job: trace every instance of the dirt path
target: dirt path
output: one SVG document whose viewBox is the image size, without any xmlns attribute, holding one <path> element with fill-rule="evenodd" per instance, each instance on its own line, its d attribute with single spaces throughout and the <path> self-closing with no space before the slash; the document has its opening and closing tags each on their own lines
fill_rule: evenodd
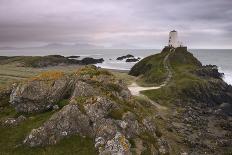
<svg viewBox="0 0 232 155">
<path fill-rule="evenodd" d="M 146 99 L 148 100 L 159 109 L 167 109 L 166 107 L 162 106 L 148 98 L 148 97 L 140 93 L 141 91 L 148 90 L 159 89 L 164 86 L 168 84 L 171 79 L 173 75 L 171 69 L 170 64 L 168 60 L 170 54 L 175 51 L 174 47 L 173 49 L 170 49 L 170 51 L 165 57 L 163 61 L 163 63 L 164 67 L 168 74 L 167 78 L 165 80 L 161 85 L 154 87 L 144 87 L 140 86 L 135 82 L 133 82 L 130 86 L 129 84 L 128 88 L 131 92 L 132 95 L 137 96 L 141 96 Z"/>
</svg>

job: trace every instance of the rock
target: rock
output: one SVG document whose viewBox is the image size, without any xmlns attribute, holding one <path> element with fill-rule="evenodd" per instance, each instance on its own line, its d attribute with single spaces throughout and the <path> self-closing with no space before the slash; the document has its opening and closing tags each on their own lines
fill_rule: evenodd
<svg viewBox="0 0 232 155">
<path fill-rule="evenodd" d="M 96 121 L 105 117 L 114 109 L 117 108 L 117 104 L 108 99 L 104 97 L 98 96 L 94 101 L 90 101 L 90 103 L 87 99 L 86 103 L 87 102 L 84 107 L 85 110 L 87 115 L 88 115 L 93 122 L 97 122 Z"/>
<path fill-rule="evenodd" d="M 127 55 L 118 57 L 116 60 L 122 60 L 128 58 L 134 58 L 134 56 L 130 54 Z"/>
<path fill-rule="evenodd" d="M 100 155 L 107 154 L 129 154 L 130 152 L 130 148 L 131 146 L 129 142 L 125 137 L 124 135 L 123 135 L 119 132 L 117 132 L 114 138 L 108 141 L 107 142 L 107 143 L 104 150 L 101 153 L 100 151 Z"/>
<path fill-rule="evenodd" d="M 90 124 L 90 119 L 80 111 L 78 105 L 69 104 L 64 107 L 58 112 L 52 115 L 52 117 L 40 127 L 31 131 L 29 135 L 25 138 L 24 143 L 32 147 L 39 146 L 43 146 L 48 145 L 55 144 L 60 141 L 60 140 L 66 136 L 67 136 L 79 133 L 82 136 L 86 136 L 93 137 L 93 130 Z"/>
<path fill-rule="evenodd" d="M 8 118 L 4 120 L 3 120 L 1 124 L 4 126 L 8 127 L 15 126 L 19 125 L 20 123 L 26 120 L 26 117 L 22 115 L 21 115 L 17 118 Z"/>
<path fill-rule="evenodd" d="M 70 80 L 65 78 L 59 78 L 61 79 L 44 81 L 42 80 L 34 80 L 22 83 L 15 87 L 12 92 L 10 96 L 10 102 L 15 108 L 17 112 L 28 113 L 42 112 L 52 108 L 53 104 L 54 104 L 61 99 L 63 99 L 67 94 L 70 90 L 72 88 L 72 84 Z"/>
<path fill-rule="evenodd" d="M 221 112 L 229 115 L 232 116 L 232 104 L 228 103 L 223 103 L 218 107 L 224 112 Z"/>
<path fill-rule="evenodd" d="M 143 119 L 142 122 L 143 124 L 147 129 L 150 133 L 152 133 L 154 138 L 157 138 L 155 137 L 159 136 L 161 135 L 157 135 L 157 129 L 155 123 L 154 125 L 154 121 L 153 118 L 149 117 L 147 117 Z"/>
<path fill-rule="evenodd" d="M 160 155 L 165 155 L 170 153 L 170 149 L 169 145 L 167 141 L 161 138 L 162 139 L 158 139 L 158 150 Z"/>
<path fill-rule="evenodd" d="M 58 110 L 59 108 L 59 106 L 57 105 L 53 105 L 52 109 L 54 110 Z"/>
<path fill-rule="evenodd" d="M 219 73 L 218 69 L 216 65 L 205 65 L 207 66 L 203 66 L 195 71 L 195 75 L 196 73 L 199 77 L 200 76 L 207 78 L 214 77 L 212 78 L 220 79 L 222 78 L 224 74 L 223 73 Z"/>
<path fill-rule="evenodd" d="M 87 58 L 84 58 L 81 60 L 81 64 L 85 65 L 94 64 L 100 63 L 104 62 L 104 59 L 103 58 L 97 59 L 92 58 L 88 57 L 86 57 Z"/>
<path fill-rule="evenodd" d="M 88 97 L 93 96 L 99 94 L 91 85 L 85 82 L 81 81 L 78 81 L 76 82 L 74 87 L 75 87 L 71 97 L 71 99 L 74 99 L 78 97 Z"/>
<path fill-rule="evenodd" d="M 135 114 L 132 114 L 134 113 L 127 111 L 129 112 L 124 113 L 122 119 L 124 121 L 120 122 L 120 126 L 124 129 L 124 134 L 127 135 L 125 136 L 129 138 L 137 136 L 142 130 L 141 126 L 139 126 L 139 124 L 136 118 Z"/>
<path fill-rule="evenodd" d="M 125 60 L 127 61 L 125 62 L 136 62 L 140 60 L 139 58 L 130 58 Z"/>
</svg>

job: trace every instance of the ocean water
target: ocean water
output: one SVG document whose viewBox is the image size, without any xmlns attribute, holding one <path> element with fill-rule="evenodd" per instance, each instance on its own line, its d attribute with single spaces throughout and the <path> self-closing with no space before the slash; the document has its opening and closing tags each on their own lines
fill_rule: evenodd
<svg viewBox="0 0 232 155">
<path fill-rule="evenodd" d="M 137 57 L 143 58 L 152 54 L 155 54 L 160 52 L 162 50 L 158 49 L 92 49 L 88 50 L 84 49 L 79 50 L 67 49 L 31 49 L 22 49 L 18 50 L 0 50 L 0 56 L 14 56 L 18 55 L 33 56 L 37 55 L 41 56 L 44 55 L 57 54 L 67 56 L 75 55 L 80 56 L 79 60 L 85 57 L 102 58 L 105 60 L 102 64 L 97 64 L 97 66 L 104 68 L 116 69 L 125 70 L 130 70 L 130 68 L 136 63 L 134 62 L 130 62 L 128 63 L 124 61 L 120 61 L 116 60 L 117 57 L 122 56 L 127 54 L 131 54 Z M 201 61 L 204 65 L 210 64 L 214 65 L 218 65 L 219 71 L 225 74 L 224 79 L 227 83 L 232 85 L 232 49 L 189 49 L 190 52 Z"/>
</svg>

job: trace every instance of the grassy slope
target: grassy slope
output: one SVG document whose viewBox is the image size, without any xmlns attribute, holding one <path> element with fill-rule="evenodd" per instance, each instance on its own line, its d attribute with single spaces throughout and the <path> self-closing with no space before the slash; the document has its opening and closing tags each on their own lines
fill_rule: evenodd
<svg viewBox="0 0 232 155">
<path fill-rule="evenodd" d="M 170 54 L 169 59 L 169 60 L 173 74 L 173 76 L 171 80 L 168 84 L 168 85 L 157 90 L 151 90 L 143 91 L 143 93 L 153 100 L 163 104 L 166 104 L 172 102 L 175 98 L 175 100 L 179 98 L 178 94 L 182 94 L 183 91 L 194 86 L 198 85 L 207 84 L 207 80 L 203 79 L 192 73 L 197 68 L 201 67 L 201 63 L 190 53 L 184 50 L 185 49 L 178 48 L 174 53 Z M 150 83 L 155 83 L 156 85 L 158 80 L 160 83 L 164 82 L 160 79 L 165 79 L 164 75 L 166 75 L 166 74 L 162 72 L 160 76 L 159 74 L 160 70 L 156 68 L 161 65 L 162 60 L 165 56 L 167 53 L 167 51 L 169 49 L 165 49 L 159 54 L 148 57 L 150 59 L 144 59 L 141 65 L 139 62 L 135 67 L 140 66 L 145 66 L 145 64 L 152 64 L 153 68 L 143 73 L 145 75 L 140 75 L 140 80 L 143 81 Z M 133 71 L 133 67 L 131 71 L 132 73 Z M 160 60 L 158 61 L 153 61 L 155 60 Z M 150 80 L 148 79 L 153 79 L 154 80 Z M 139 68 L 136 69 L 140 70 Z"/>
<path fill-rule="evenodd" d="M 141 85 L 146 85 L 148 84 L 157 85 L 164 81 L 167 75 L 167 73 L 163 65 L 163 60 L 166 55 L 168 51 L 167 49 L 164 49 L 161 53 L 153 55 L 150 56 L 145 58 L 138 63 L 134 65 L 129 73 L 131 75 L 136 76 L 140 76 L 140 80 L 136 81 Z"/>
</svg>

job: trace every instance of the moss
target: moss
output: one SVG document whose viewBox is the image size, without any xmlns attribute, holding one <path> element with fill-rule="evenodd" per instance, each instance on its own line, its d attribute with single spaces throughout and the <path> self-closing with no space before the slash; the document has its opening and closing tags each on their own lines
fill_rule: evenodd
<svg viewBox="0 0 232 155">
<path fill-rule="evenodd" d="M 106 91 L 114 91 L 119 92 L 123 89 L 117 84 L 111 83 L 109 83 L 104 86 L 104 87 Z"/>
<path fill-rule="evenodd" d="M 123 115 L 126 111 L 125 109 L 121 108 L 115 108 L 117 109 L 113 109 L 113 110 L 109 112 L 108 116 L 111 118 L 118 120 L 121 120 Z"/>
<path fill-rule="evenodd" d="M 59 100 L 61 101 L 57 102 L 57 104 L 59 107 L 60 108 L 61 108 L 69 104 L 69 100 L 67 99 L 62 99 L 64 100 Z"/>
</svg>

